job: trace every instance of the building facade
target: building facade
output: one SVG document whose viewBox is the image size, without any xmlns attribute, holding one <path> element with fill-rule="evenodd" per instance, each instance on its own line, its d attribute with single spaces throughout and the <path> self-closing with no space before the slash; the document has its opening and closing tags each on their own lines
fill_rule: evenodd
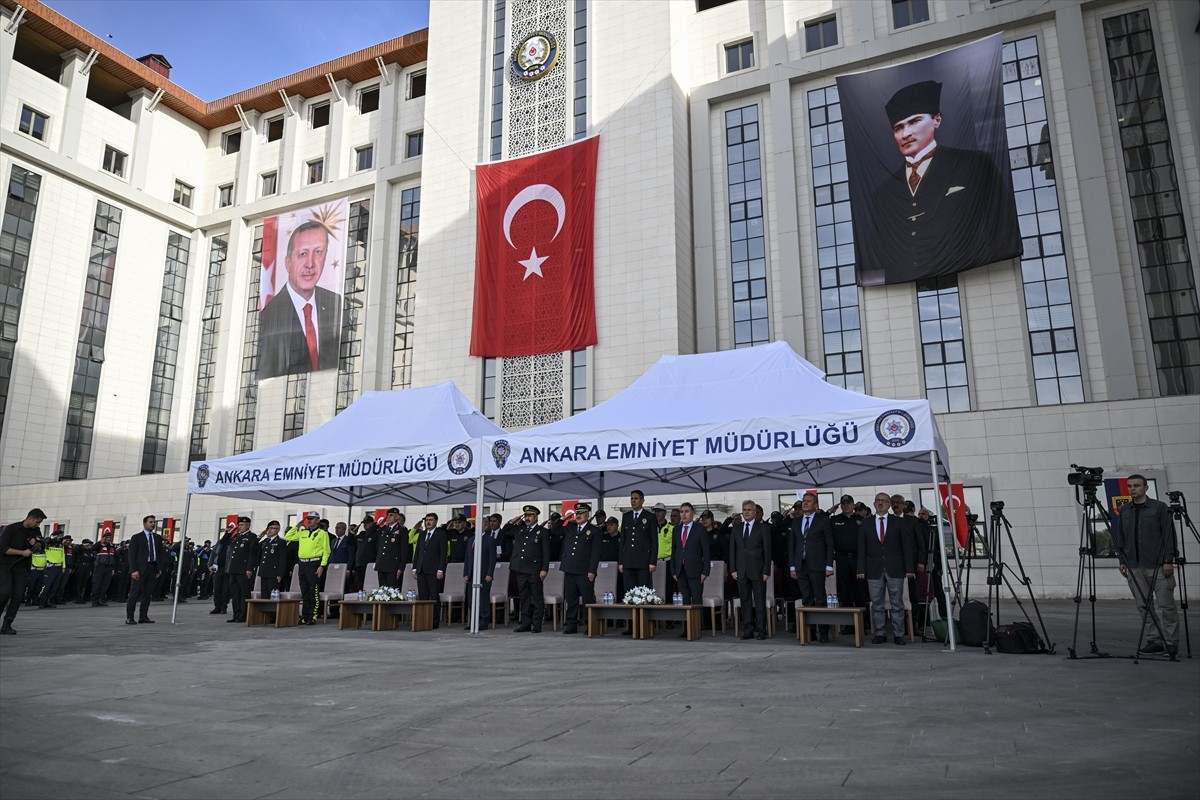
<svg viewBox="0 0 1200 800">
<path fill-rule="evenodd" d="M 1110 476 L 1147 473 L 1161 498 L 1169 488 L 1200 498 L 1200 318 L 1196 295 L 1200 169 L 1195 148 L 1200 107 L 1184 76 L 1200 71 L 1196 7 L 1189 3 L 990 0 L 605 0 L 501 0 L 432 3 L 429 27 L 208 104 L 169 81 L 169 54 L 134 60 L 40 3 L 0 0 L 0 171 L 6 188 L 0 249 L 0 512 L 10 521 L 35 504 L 82 539 L 103 522 L 184 516 L 187 464 L 267 446 L 313 430 L 366 391 L 409 388 L 451 379 L 501 426 L 517 430 L 579 412 L 623 390 L 660 356 L 786 341 L 841 386 L 883 397 L 930 399 L 958 476 L 986 528 L 988 503 L 1001 500 L 1035 590 L 1050 597 L 1073 595 L 1080 567 L 1080 511 L 1066 477 L 1072 463 L 1103 467 Z M 1024 255 L 952 276 L 881 287 L 857 287 L 838 76 L 918 59 L 998 32 L 1003 38 L 1005 121 Z M 539 152 L 590 135 L 600 135 L 595 244 L 598 345 L 581 351 L 500 360 L 469 357 L 475 240 L 474 164 Z M 339 368 L 257 381 L 257 305 L 264 219 L 343 196 L 351 200 Z M 212 538 L 229 512 L 284 519 L 294 508 L 202 498 L 189 508 L 189 537 Z M 559 59 L 539 81 L 520 80 L 509 66 L 514 47 L 535 30 L 553 34 Z M 888 489 L 932 504 L 931 486 L 821 488 L 829 497 Z M 1101 595 L 1127 596 L 1113 561 L 1096 560 Z M 798 485 L 755 499 L 769 510 L 792 502 Z M 740 497 L 685 498 L 731 507 Z"/>
</svg>

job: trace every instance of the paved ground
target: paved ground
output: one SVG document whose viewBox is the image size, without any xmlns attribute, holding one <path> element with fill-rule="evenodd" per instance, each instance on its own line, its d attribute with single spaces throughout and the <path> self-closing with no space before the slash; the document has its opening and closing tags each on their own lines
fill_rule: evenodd
<svg viewBox="0 0 1200 800">
<path fill-rule="evenodd" d="M 1200 780 L 1200 658 L 1068 660 L 1076 605 L 1066 600 L 1041 605 L 1057 656 L 1024 656 L 946 651 L 936 643 L 899 646 L 797 645 L 792 633 L 762 643 L 719 636 L 690 643 L 664 634 L 649 641 L 493 631 L 474 638 L 456 628 L 427 633 L 338 631 L 334 625 L 279 630 L 229 625 L 196 601 L 180 607 L 180 624 L 171 625 L 166 604 L 151 608 L 158 624 L 125 627 L 121 608 L 22 609 L 17 636 L 0 638 L 0 794 L 7 798 L 443 798 L 976 797 L 1195 798 Z M 1132 603 L 1097 603 L 1100 649 L 1125 656 L 1132 652 L 1138 626 Z M 1077 652 L 1087 654 L 1091 637 L 1085 603 Z M 1195 616 L 1191 640 L 1200 648 Z"/>
</svg>

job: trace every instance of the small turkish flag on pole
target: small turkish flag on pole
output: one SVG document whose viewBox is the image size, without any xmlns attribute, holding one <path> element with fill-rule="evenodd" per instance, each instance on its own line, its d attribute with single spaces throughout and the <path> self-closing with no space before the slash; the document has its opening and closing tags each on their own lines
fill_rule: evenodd
<svg viewBox="0 0 1200 800">
<path fill-rule="evenodd" d="M 527 157 L 476 166 L 477 203 L 476 279 L 470 355 L 487 357 L 519 356 L 581 349 L 597 343 L 593 275 L 595 185 L 599 139 L 594 136 L 566 146 Z"/>
<path fill-rule="evenodd" d="M 959 546 L 965 548 L 968 540 L 968 520 L 963 488 L 963 484 L 959 483 L 950 484 L 949 494 L 946 484 L 939 484 L 939 489 L 941 496 L 945 518 L 951 522 Z"/>
</svg>

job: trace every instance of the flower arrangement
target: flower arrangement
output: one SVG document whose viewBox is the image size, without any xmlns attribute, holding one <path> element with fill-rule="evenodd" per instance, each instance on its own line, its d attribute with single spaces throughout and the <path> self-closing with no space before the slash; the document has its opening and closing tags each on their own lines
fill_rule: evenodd
<svg viewBox="0 0 1200 800">
<path fill-rule="evenodd" d="M 664 604 L 664 600 L 658 596 L 652 588 L 644 586 L 638 586 L 631 589 L 626 592 L 623 598 L 623 603 L 630 605 L 659 605 Z"/>
<path fill-rule="evenodd" d="M 373 601 L 399 601 L 405 599 L 404 594 L 401 590 L 393 587 L 381 587 L 374 590 L 367 595 L 366 600 Z"/>
</svg>

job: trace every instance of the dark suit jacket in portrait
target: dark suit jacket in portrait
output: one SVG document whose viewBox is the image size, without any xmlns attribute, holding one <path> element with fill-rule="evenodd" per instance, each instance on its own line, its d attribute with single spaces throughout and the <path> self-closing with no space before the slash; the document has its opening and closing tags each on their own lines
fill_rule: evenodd
<svg viewBox="0 0 1200 800">
<path fill-rule="evenodd" d="M 286 286 L 267 305 L 259 315 L 258 378 L 262 379 L 291 374 L 301 374 L 313 372 L 304 329 Z M 314 293 L 315 317 L 318 333 L 318 370 L 332 369 L 338 366 L 341 329 L 341 299 L 339 295 L 317 285 Z"/>
<path fill-rule="evenodd" d="M 738 579 L 760 580 L 762 575 L 769 575 L 772 557 L 771 552 L 771 527 L 764 522 L 752 522 L 748 538 L 744 533 L 744 521 L 732 524 L 730 530 L 728 563 L 729 571 L 738 573 Z"/>
<path fill-rule="evenodd" d="M 885 572 L 889 578 L 896 579 L 904 578 L 906 574 L 915 573 L 915 555 L 913 551 L 914 543 L 912 537 L 908 535 L 909 527 L 903 518 L 890 514 L 886 517 L 887 523 L 884 542 L 879 542 L 878 529 L 878 517 L 873 515 L 864 519 L 860 525 L 859 534 L 858 573 L 869 579 L 881 579 Z"/>
<path fill-rule="evenodd" d="M 914 195 L 908 186 L 908 166 L 902 166 L 874 190 L 871 219 L 855 223 L 856 244 L 863 252 L 864 285 L 903 283 L 927 276 L 946 275 L 1019 255 L 1022 251 L 1014 200 L 990 154 L 980 151 L 962 150 L 938 145 Z M 885 276 L 881 281 L 875 279 L 880 272 Z"/>
<path fill-rule="evenodd" d="M 682 542 L 683 522 L 676 526 L 672 535 L 672 553 L 671 557 L 672 575 L 686 575 L 692 577 L 709 576 L 711 567 L 711 555 L 709 534 L 698 521 L 694 520 L 690 525 L 686 549 Z"/>
<path fill-rule="evenodd" d="M 803 531 L 804 516 L 792 518 L 791 525 L 789 564 L 797 570 L 805 569 L 824 572 L 827 566 L 832 566 L 834 561 L 834 540 L 829 515 L 821 510 L 814 513 L 806 536 Z"/>
</svg>

